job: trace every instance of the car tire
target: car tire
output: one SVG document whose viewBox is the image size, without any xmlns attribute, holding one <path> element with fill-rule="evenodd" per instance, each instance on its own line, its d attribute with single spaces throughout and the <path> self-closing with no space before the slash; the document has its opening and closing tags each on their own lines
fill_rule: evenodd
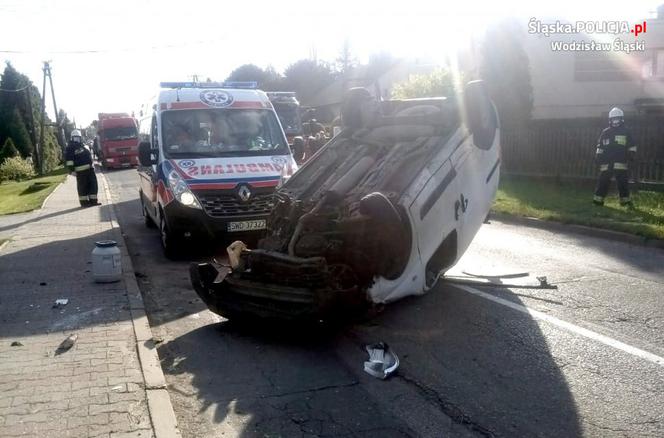
<svg viewBox="0 0 664 438">
<path fill-rule="evenodd" d="M 172 233 L 169 229 L 164 217 L 161 213 L 159 226 L 161 242 L 164 254 L 167 258 L 173 260 L 177 260 L 177 259 L 181 253 L 181 244 L 179 240 Z"/>
</svg>

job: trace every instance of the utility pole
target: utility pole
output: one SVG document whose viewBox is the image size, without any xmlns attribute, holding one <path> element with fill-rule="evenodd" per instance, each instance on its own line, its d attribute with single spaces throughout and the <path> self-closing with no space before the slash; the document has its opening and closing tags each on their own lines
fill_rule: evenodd
<svg viewBox="0 0 664 438">
<path fill-rule="evenodd" d="M 65 142 L 63 129 L 58 110 L 55 96 L 50 65 L 50 61 L 44 61 L 43 72 L 43 76 L 41 108 L 41 122 L 39 144 L 39 170 L 42 175 L 44 171 L 44 140 L 46 116 L 45 107 L 46 85 L 46 80 L 48 76 L 54 108 L 56 133 L 58 142 L 61 148 L 62 156 L 64 157 Z"/>
<path fill-rule="evenodd" d="M 64 157 L 65 147 L 64 129 L 63 126 L 64 120 L 60 120 L 60 116 L 58 110 L 56 102 L 50 66 L 50 62 L 46 61 L 44 64 L 44 74 L 48 76 L 51 90 L 53 104 L 54 108 L 54 112 L 56 119 L 56 126 L 58 141 L 61 146 L 62 154 Z"/>
</svg>

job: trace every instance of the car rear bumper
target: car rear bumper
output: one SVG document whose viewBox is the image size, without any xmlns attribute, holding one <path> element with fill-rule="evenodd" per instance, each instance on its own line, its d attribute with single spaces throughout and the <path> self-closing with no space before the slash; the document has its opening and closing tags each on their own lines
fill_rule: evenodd
<svg viewBox="0 0 664 438">
<path fill-rule="evenodd" d="M 139 163 L 137 155 L 123 155 L 117 156 L 104 157 L 102 161 L 106 167 L 111 168 L 118 168 L 138 166 Z"/>
</svg>

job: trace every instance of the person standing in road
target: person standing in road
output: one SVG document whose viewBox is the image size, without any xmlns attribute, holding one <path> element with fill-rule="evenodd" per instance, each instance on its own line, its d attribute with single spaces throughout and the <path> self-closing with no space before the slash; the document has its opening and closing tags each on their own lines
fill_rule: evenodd
<svg viewBox="0 0 664 438">
<path fill-rule="evenodd" d="M 75 174 L 77 181 L 77 190 L 81 207 L 100 205 L 97 198 L 98 188 L 91 152 L 83 143 L 80 131 L 75 129 L 71 134 L 70 139 L 65 152 L 65 164 L 68 169 Z"/>
<path fill-rule="evenodd" d="M 633 203 L 630 197 L 628 182 L 629 173 L 628 162 L 633 162 L 637 149 L 631 131 L 625 126 L 623 111 L 615 106 L 609 113 L 609 126 L 603 130 L 599 138 L 596 153 L 596 161 L 599 166 L 600 172 L 592 203 L 602 206 L 610 185 L 611 179 L 614 175 L 618 188 L 621 206 L 633 207 Z"/>
</svg>

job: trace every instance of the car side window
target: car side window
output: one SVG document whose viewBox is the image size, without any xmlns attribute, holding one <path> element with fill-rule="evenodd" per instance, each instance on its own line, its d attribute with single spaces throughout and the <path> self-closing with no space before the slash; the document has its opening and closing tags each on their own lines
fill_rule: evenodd
<svg viewBox="0 0 664 438">
<path fill-rule="evenodd" d="M 157 120 L 156 116 L 152 116 L 151 129 L 151 136 L 150 140 L 152 148 L 153 149 L 157 150 L 159 146 L 158 143 L 158 137 Z"/>
</svg>

